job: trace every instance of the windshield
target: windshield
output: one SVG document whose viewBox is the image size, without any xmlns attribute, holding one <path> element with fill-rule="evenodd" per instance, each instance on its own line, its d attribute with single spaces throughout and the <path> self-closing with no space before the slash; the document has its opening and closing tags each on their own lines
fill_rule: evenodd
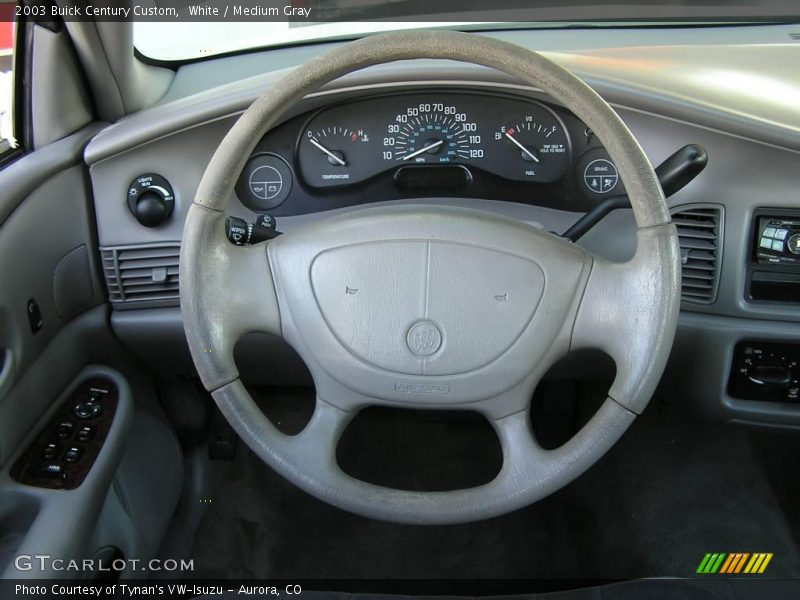
<svg viewBox="0 0 800 600">
<path fill-rule="evenodd" d="M 279 46 L 298 43 L 337 39 L 350 39 L 373 33 L 403 29 L 426 28 L 435 25 L 441 27 L 464 27 L 469 24 L 461 22 L 446 23 L 416 22 L 390 23 L 372 22 L 340 22 L 303 24 L 283 22 L 134 22 L 134 45 L 145 56 L 159 60 L 172 61 L 187 60 L 253 48 Z"/>
<path fill-rule="evenodd" d="M 657 0 L 646 2 L 619 0 L 611 3 L 588 0 L 502 0 L 475 2 L 468 0 L 423 1 L 419 0 L 283 0 L 206 0 L 201 3 L 151 0 L 151 7 L 138 5 L 126 18 L 134 19 L 134 44 L 140 53 L 150 58 L 165 61 L 182 61 L 251 49 L 338 39 L 351 39 L 377 32 L 427 27 L 437 27 L 476 30 L 526 27 L 530 28 L 701 25 L 729 23 L 797 22 L 800 18 L 800 3 L 793 0 L 714 1 L 698 0 Z"/>
</svg>

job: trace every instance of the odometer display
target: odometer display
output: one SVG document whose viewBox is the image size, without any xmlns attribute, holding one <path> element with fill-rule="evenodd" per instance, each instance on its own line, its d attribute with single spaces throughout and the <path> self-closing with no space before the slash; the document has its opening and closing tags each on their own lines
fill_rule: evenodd
<svg viewBox="0 0 800 600">
<path fill-rule="evenodd" d="M 477 123 L 469 118 L 467 113 L 458 109 L 455 105 L 439 102 L 424 102 L 411 106 L 407 106 L 393 116 L 391 120 L 386 126 L 382 142 L 382 160 L 413 164 L 446 164 L 483 158 L 482 142 Z"/>
</svg>

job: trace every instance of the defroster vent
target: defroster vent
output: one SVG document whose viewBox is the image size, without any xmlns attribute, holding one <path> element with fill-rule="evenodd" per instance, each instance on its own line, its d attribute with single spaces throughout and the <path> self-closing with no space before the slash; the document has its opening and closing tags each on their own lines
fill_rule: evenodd
<svg viewBox="0 0 800 600">
<path fill-rule="evenodd" d="M 180 244 L 143 245 L 102 248 L 101 252 L 105 277 L 108 289 L 110 302 L 118 305 L 137 306 L 176 306 L 179 302 L 179 262 Z"/>
<path fill-rule="evenodd" d="M 722 257 L 722 249 L 724 218 L 723 208 L 718 205 L 694 204 L 678 206 L 672 213 L 672 221 L 676 226 L 678 232 L 682 263 L 682 298 L 684 302 L 708 304 L 715 302 L 718 290 Z"/>
</svg>

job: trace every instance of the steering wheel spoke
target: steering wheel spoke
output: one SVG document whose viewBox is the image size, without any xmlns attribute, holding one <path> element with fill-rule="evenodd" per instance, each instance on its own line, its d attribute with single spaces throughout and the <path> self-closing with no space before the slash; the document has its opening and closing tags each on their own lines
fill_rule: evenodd
<svg viewBox="0 0 800 600">
<path fill-rule="evenodd" d="M 198 253 L 191 262 L 181 259 L 181 303 L 189 346 L 201 380 L 207 389 L 213 390 L 239 377 L 233 358 L 233 348 L 242 335 L 252 332 L 280 333 L 280 315 L 267 254 L 267 245 L 240 247 L 232 245 L 224 236 L 224 213 L 206 208 L 195 204 L 190 208 L 182 248 L 182 254 L 189 248 Z M 209 325 L 200 328 L 190 326 L 200 318 Z"/>
<path fill-rule="evenodd" d="M 603 350 L 615 361 L 617 373 L 609 392 L 610 397 L 628 409 L 638 414 L 644 409 L 658 382 L 658 375 L 663 371 L 672 343 L 680 300 L 675 292 L 680 285 L 679 251 L 675 229 L 671 223 L 638 230 L 636 255 L 627 263 L 613 263 L 599 257 L 594 257 L 593 265 L 574 324 L 571 349 L 591 348 Z"/>
<path fill-rule="evenodd" d="M 591 466 L 597 458 L 614 444 L 636 416 L 609 398 L 584 428 L 563 446 L 554 450 L 546 450 L 539 446 L 532 432 L 527 411 L 520 411 L 504 417 L 490 420 L 499 438 L 503 456 L 503 466 L 493 481 L 473 488 L 439 492 L 421 492 L 392 489 L 358 480 L 343 472 L 336 461 L 336 450 L 340 437 L 356 412 L 343 410 L 317 397 L 314 415 L 303 431 L 294 436 L 285 435 L 274 427 L 249 397 L 241 381 L 237 379 L 212 393 L 224 415 L 259 458 L 280 472 L 294 484 L 323 500 L 373 518 L 413 524 L 434 524 L 468 522 L 521 508 L 554 492 Z"/>
<path fill-rule="evenodd" d="M 532 430 L 528 411 L 523 411 L 492 421 L 503 449 L 503 467 L 493 484 L 522 502 L 509 507 L 509 510 L 532 503 L 559 489 L 587 469 L 618 440 L 635 418 L 634 414 L 618 404 L 609 397 L 584 427 L 562 446 L 552 450 L 541 448 Z"/>
</svg>

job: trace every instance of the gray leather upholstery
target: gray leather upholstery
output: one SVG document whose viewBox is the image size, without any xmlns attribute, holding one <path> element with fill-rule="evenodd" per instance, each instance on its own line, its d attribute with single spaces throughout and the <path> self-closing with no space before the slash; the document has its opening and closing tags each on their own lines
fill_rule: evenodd
<svg viewBox="0 0 800 600">
<path fill-rule="evenodd" d="M 635 140 L 608 105 L 577 78 L 540 56 L 496 40 L 459 33 L 404 32 L 366 38 L 319 56 L 258 99 L 230 130 L 206 170 L 186 222 L 181 255 L 181 302 L 188 341 L 200 377 L 234 428 L 263 460 L 303 489 L 341 508 L 376 518 L 411 523 L 455 523 L 494 516 L 532 503 L 573 480 L 608 450 L 645 406 L 663 370 L 674 335 L 677 316 L 680 266 L 676 234 L 652 168 Z M 584 120 L 607 146 L 629 191 L 638 227 L 638 252 L 628 264 L 608 263 L 541 229 L 479 211 L 435 206 L 391 206 L 354 212 L 301 228 L 264 245 L 243 249 L 230 246 L 223 234 L 224 211 L 238 175 L 258 140 L 291 104 L 331 79 L 372 64 L 424 57 L 468 61 L 500 69 L 550 93 Z M 360 408 L 373 404 L 413 407 L 474 409 L 486 416 L 495 428 L 503 448 L 504 465 L 494 481 L 476 488 L 446 492 L 421 493 L 387 489 L 350 478 L 339 469 L 334 456 L 340 433 Z M 544 451 L 532 437 L 527 409 L 533 390 L 545 371 L 570 349 L 600 347 L 616 360 L 618 375 L 603 406 L 574 438 L 556 450 Z M 318 398 L 315 414 L 303 433 L 292 437 L 279 433 L 256 407 L 237 375 L 232 349 L 239 336 L 254 330 L 282 335 L 300 354 L 314 377 Z"/>
</svg>

